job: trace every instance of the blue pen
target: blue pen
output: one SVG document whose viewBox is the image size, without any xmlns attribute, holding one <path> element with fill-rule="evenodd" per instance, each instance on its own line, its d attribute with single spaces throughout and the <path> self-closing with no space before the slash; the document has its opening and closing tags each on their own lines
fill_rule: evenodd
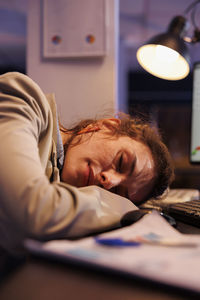
<svg viewBox="0 0 200 300">
<path fill-rule="evenodd" d="M 97 238 L 99 237 L 95 238 L 95 242 L 101 245 L 103 245 L 113 247 L 122 247 L 139 246 L 141 243 L 133 241 L 127 241 L 120 238 Z"/>
</svg>

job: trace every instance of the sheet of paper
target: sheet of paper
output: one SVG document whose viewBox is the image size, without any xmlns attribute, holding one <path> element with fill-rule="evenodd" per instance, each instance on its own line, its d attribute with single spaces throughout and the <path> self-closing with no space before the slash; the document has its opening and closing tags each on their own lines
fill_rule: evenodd
<svg viewBox="0 0 200 300">
<path fill-rule="evenodd" d="M 143 242 L 130 246 L 104 245 L 98 242 L 95 237 L 86 238 L 76 241 L 70 241 L 64 240 L 41 243 L 31 240 L 25 241 L 25 246 L 31 251 L 39 253 L 54 255 L 58 257 L 90 263 L 99 266 L 109 268 L 117 271 L 140 276 L 175 286 L 191 289 L 200 292 L 200 235 L 188 235 L 182 234 L 168 224 L 166 220 L 156 212 L 146 215 L 139 221 L 133 225 L 99 235 L 98 238 L 108 241 L 116 238 L 125 241 L 149 241 L 149 243 Z"/>
</svg>

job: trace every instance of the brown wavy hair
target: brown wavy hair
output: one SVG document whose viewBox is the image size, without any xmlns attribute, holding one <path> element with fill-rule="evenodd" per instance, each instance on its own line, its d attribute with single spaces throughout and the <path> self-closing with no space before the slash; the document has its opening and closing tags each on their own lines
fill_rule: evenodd
<svg viewBox="0 0 200 300">
<path fill-rule="evenodd" d="M 113 124 L 109 138 L 115 138 L 121 136 L 127 136 L 148 146 L 151 151 L 155 165 L 157 175 L 155 181 L 154 187 L 145 200 L 152 198 L 159 198 L 159 199 L 163 196 L 174 179 L 174 169 L 172 161 L 171 156 L 166 146 L 163 142 L 160 134 L 157 127 L 153 127 L 146 121 L 139 117 L 134 117 L 134 118 L 129 115 L 122 113 L 118 113 L 115 117 L 121 120 L 120 124 Z M 81 142 L 81 136 L 80 132 L 89 125 L 97 125 L 101 119 L 88 119 L 81 121 L 70 129 L 67 129 L 60 125 L 60 131 L 67 132 L 72 134 L 70 139 L 66 145 L 64 145 L 64 152 L 66 153 L 69 144 L 73 144 L 73 140 L 75 136 L 79 135 L 80 138 L 76 141 L 76 145 Z"/>
</svg>

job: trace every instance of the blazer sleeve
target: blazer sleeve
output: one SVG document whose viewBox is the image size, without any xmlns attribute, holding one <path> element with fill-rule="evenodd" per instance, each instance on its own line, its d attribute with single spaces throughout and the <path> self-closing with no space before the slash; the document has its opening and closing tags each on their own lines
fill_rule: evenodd
<svg viewBox="0 0 200 300">
<path fill-rule="evenodd" d="M 50 148 L 52 132 L 52 118 L 51 111 L 45 96 L 37 84 L 25 75 L 13 72 L 0 76 L 0 180 L 0 245 L 5 248 L 10 248 L 15 247 L 20 244 L 24 238 L 29 237 L 45 240 L 51 239 L 79 237 L 89 234 L 118 226 L 121 218 L 125 213 L 138 208 L 127 199 L 95 186 L 79 188 L 60 182 L 56 182 L 50 183 L 45 173 L 45 169 L 41 162 L 38 144 L 42 141 L 50 145 L 46 148 Z M 46 140 L 42 139 L 45 135 Z"/>
</svg>

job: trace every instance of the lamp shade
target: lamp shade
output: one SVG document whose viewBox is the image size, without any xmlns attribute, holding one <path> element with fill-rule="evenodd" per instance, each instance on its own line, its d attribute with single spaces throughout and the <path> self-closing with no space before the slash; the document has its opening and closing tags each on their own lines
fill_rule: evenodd
<svg viewBox="0 0 200 300">
<path fill-rule="evenodd" d="M 139 48 L 136 54 L 138 61 L 143 68 L 147 71 L 153 75 L 163 79 L 172 80 L 179 80 L 185 78 L 188 74 L 190 70 L 190 59 L 188 50 L 182 36 L 184 32 L 185 26 L 185 19 L 181 16 L 177 16 L 171 22 L 166 33 L 160 34 L 156 36 L 149 40 L 146 44 Z"/>
</svg>

